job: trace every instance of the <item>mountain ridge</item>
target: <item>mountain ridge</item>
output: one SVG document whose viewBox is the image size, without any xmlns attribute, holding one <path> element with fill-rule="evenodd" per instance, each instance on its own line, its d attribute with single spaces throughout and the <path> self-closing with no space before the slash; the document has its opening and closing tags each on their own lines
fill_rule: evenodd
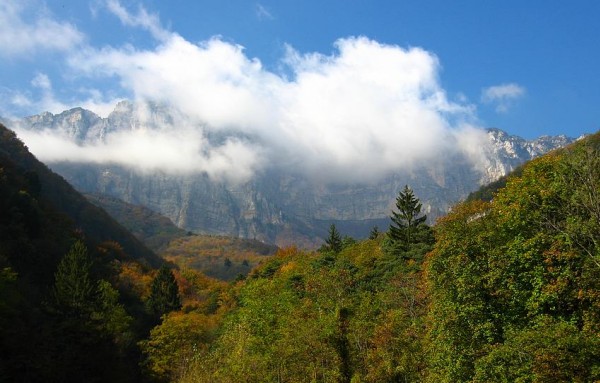
<svg viewBox="0 0 600 383">
<path fill-rule="evenodd" d="M 50 162 L 49 166 L 82 192 L 109 195 L 133 204 L 142 205 L 168 217 L 180 228 L 204 234 L 227 235 L 260 240 L 282 246 L 293 244 L 308 247 L 318 246 L 326 234 L 326 228 L 332 223 L 345 224 L 353 236 L 365 237 L 372 226 L 384 224 L 391 211 L 398 192 L 408 183 L 420 199 L 431 222 L 448 211 L 453 204 L 462 200 L 482 185 L 489 183 L 505 175 L 519 165 L 548 151 L 568 144 L 575 140 L 564 136 L 543 136 L 531 141 L 511 135 L 499 129 L 489 129 L 485 132 L 487 141 L 483 157 L 475 165 L 471 159 L 459 154 L 454 154 L 410 167 L 401 168 L 376 183 L 335 183 L 309 179 L 291 169 L 266 169 L 242 183 L 230 183 L 213 179 L 205 173 L 199 172 L 180 173 L 161 170 L 136 170 L 127 166 L 110 163 L 80 163 L 61 161 Z M 139 104 L 123 101 L 116 105 L 115 110 L 104 119 L 82 108 L 76 108 L 54 115 L 47 113 L 28 117 L 13 124 L 21 130 L 32 132 L 46 131 L 67 137 L 78 145 L 89 145 L 105 141 L 114 134 L 130 130 L 152 131 L 166 124 L 172 125 L 181 120 L 176 111 L 158 104 Z"/>
</svg>

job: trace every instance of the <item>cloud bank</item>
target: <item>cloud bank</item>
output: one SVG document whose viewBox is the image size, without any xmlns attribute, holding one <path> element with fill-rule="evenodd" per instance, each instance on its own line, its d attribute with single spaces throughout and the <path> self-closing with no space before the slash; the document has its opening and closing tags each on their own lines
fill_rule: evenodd
<svg viewBox="0 0 600 383">
<path fill-rule="evenodd" d="M 73 160 L 96 162 L 114 162 L 147 170 L 158 169 L 167 171 L 204 172 L 215 178 L 247 180 L 254 172 L 273 167 L 338 182 L 368 182 L 423 161 L 463 152 L 473 159 L 479 158 L 485 137 L 483 132 L 472 127 L 476 118 L 473 107 L 463 102 L 450 100 L 439 82 L 440 63 L 435 55 L 421 48 L 406 48 L 385 44 L 363 37 L 350 37 L 336 40 L 333 54 L 303 53 L 289 47 L 281 60 L 285 74 L 265 69 L 259 60 L 247 56 L 241 46 L 215 38 L 198 43 L 191 42 L 176 33 L 163 30 L 157 17 L 140 8 L 136 14 L 129 13 L 118 1 L 106 2 L 108 10 L 117 16 L 124 25 L 143 28 L 149 31 L 157 42 L 153 49 L 138 49 L 130 45 L 98 48 L 89 46 L 69 54 L 67 62 L 72 73 L 95 80 L 117 78 L 122 88 L 139 102 L 150 101 L 167 106 L 179 116 L 177 122 L 167 121 L 144 125 L 145 117 L 129 130 L 110 134 L 101 142 L 83 144 L 52 136 L 48 133 L 21 132 L 22 137 L 37 156 L 46 161 Z M 40 87 L 50 87 L 49 79 L 40 76 L 36 81 Z M 509 96 L 501 91 L 492 92 L 492 99 L 505 99 Z"/>
</svg>

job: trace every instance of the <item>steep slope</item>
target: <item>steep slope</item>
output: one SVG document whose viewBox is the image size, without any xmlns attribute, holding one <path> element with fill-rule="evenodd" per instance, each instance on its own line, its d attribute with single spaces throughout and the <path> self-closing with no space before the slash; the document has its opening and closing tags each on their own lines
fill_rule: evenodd
<svg viewBox="0 0 600 383">
<path fill-rule="evenodd" d="M 84 195 L 90 202 L 106 211 L 118 222 L 149 248 L 158 254 L 173 240 L 187 235 L 186 231 L 175 226 L 170 219 L 151 210 L 143 206 L 129 204 L 116 198 L 104 195 L 90 194 Z"/>
<path fill-rule="evenodd" d="M 600 337 L 600 300 L 597 293 L 600 287 L 600 133 L 527 163 L 518 173 L 507 178 L 505 186 L 496 190 L 493 199 L 488 202 L 475 199 L 457 206 L 436 225 L 436 245 L 428 257 L 426 274 L 429 296 L 430 375 L 428 381 L 477 382 L 540 381 L 595 381 L 599 379 Z"/>
<path fill-rule="evenodd" d="M 118 242 L 126 254 L 141 262 L 154 266 L 160 265 L 162 261 L 124 228 L 116 222 L 103 210 L 93 205 L 62 178 L 50 170 L 29 153 L 26 146 L 17 138 L 13 132 L 0 125 L 0 166 L 2 170 L 2 189 L 5 196 L 3 201 L 7 210 L 2 215 L 5 225 L 14 225 L 20 217 L 33 221 L 24 223 L 25 228 L 30 235 L 55 235 L 58 243 L 62 243 L 60 239 L 72 237 L 74 232 L 78 232 L 92 245 L 113 241 Z M 17 212 L 14 207 L 15 202 L 33 214 Z M 58 253 L 62 256 L 68 247 L 58 247 Z M 18 201 L 14 202 L 15 197 Z"/>
<path fill-rule="evenodd" d="M 322 240 L 330 223 L 346 227 L 343 233 L 364 238 L 373 226 L 385 227 L 397 193 L 408 183 L 422 201 L 431 222 L 448 211 L 450 207 L 484 184 L 491 182 L 508 173 L 518 165 L 552 149 L 573 141 L 566 137 L 544 137 L 531 141 L 509 135 L 497 129 L 487 131 L 488 144 L 483 158 L 474 166 L 473 160 L 459 154 L 402 169 L 375 184 L 342 184 L 308 178 L 290 169 L 269 168 L 243 183 L 222 182 L 209 178 L 206 174 L 157 171 L 138 171 L 113 164 L 55 162 L 50 165 L 79 190 L 86 193 L 110 195 L 136 205 L 142 205 L 169 217 L 178 227 L 200 233 L 235 236 L 256 239 L 284 246 L 294 243 L 310 247 L 318 245 Z M 14 124 L 23 130 L 46 131 L 69 139 L 78 144 L 92 144 L 104 141 L 120 132 L 160 129 L 163 124 L 171 124 L 178 119 L 175 111 L 152 103 L 143 107 L 122 101 L 107 118 L 101 118 L 81 108 L 72 109 L 57 115 L 45 114 L 29 117 Z"/>
<path fill-rule="evenodd" d="M 117 283 L 120 264 L 126 264 L 145 269 L 143 265 L 158 266 L 164 262 L 101 209 L 91 204 L 62 178 L 51 171 L 31 154 L 13 132 L 0 125 L 0 381 L 46 382 L 51 381 L 103 381 L 134 382 L 140 379 L 135 342 L 144 331 L 145 317 L 140 296 L 126 286 Z M 55 278 L 59 266 L 76 242 L 85 254 L 89 254 L 89 262 L 70 263 L 63 267 L 64 289 L 59 292 Z M 84 297 L 77 309 L 65 302 L 76 296 Z"/>
</svg>

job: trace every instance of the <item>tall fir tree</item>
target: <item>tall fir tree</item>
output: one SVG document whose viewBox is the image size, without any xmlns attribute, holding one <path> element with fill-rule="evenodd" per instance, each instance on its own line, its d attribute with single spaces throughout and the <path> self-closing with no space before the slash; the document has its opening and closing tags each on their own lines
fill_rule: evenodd
<svg viewBox="0 0 600 383">
<path fill-rule="evenodd" d="M 59 263 L 55 276 L 55 283 L 53 291 L 55 302 L 61 310 L 73 310 L 82 312 L 91 307 L 94 296 L 95 287 L 90 274 L 92 263 L 85 246 L 82 241 L 77 241 Z"/>
<path fill-rule="evenodd" d="M 177 283 L 171 270 L 167 266 L 163 265 L 158 272 L 152 283 L 150 296 L 148 300 L 148 306 L 151 312 L 159 317 L 169 312 L 181 309 L 182 305 Z"/>
<path fill-rule="evenodd" d="M 414 194 L 413 190 L 407 186 L 401 191 L 396 199 L 396 204 L 397 212 L 393 211 L 391 218 L 392 222 L 389 229 L 388 235 L 392 242 L 398 244 L 407 250 L 411 244 L 416 242 L 416 235 L 420 225 L 425 223 L 427 216 L 421 215 L 422 204 Z"/>
<path fill-rule="evenodd" d="M 331 224 L 329 230 L 328 234 L 328 238 L 326 240 L 327 249 L 337 254 L 338 253 L 342 250 L 342 239 L 335 225 L 336 224 Z"/>
</svg>

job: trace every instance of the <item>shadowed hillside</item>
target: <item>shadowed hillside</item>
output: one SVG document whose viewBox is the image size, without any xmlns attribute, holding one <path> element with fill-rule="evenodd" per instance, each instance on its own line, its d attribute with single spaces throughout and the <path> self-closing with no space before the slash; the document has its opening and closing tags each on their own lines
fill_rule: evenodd
<svg viewBox="0 0 600 383">
<path fill-rule="evenodd" d="M 85 197 L 95 205 L 100 207 L 110 214 L 113 218 L 127 229 L 148 247 L 157 253 L 165 249 L 169 242 L 177 238 L 187 235 L 186 231 L 175 226 L 170 219 L 143 206 L 129 204 L 116 198 L 104 195 L 100 195 L 86 194 Z"/>
<path fill-rule="evenodd" d="M 0 381 L 48 382 L 61 381 L 97 381 L 134 382 L 141 379 L 135 340 L 146 331 L 148 319 L 139 296 L 132 290 L 117 282 L 120 265 L 135 265 L 141 273 L 149 273 L 148 266 L 158 266 L 164 262 L 101 209 L 91 204 L 62 178 L 34 158 L 13 132 L 0 125 Z"/>
</svg>

